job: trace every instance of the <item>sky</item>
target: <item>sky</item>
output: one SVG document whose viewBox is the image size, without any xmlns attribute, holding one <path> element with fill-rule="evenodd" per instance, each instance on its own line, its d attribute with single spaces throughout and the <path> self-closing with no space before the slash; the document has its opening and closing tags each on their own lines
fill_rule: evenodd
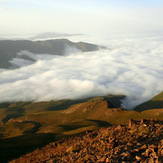
<svg viewBox="0 0 163 163">
<path fill-rule="evenodd" d="M 107 34 L 111 32 L 146 32 L 161 31 L 163 28 L 163 21 L 162 17 L 163 13 L 163 0 L 97 0 L 33 0 L 0 0 L 0 25 L 1 29 L 0 31 L 0 35 L 17 34 L 19 35 L 24 34 L 30 35 L 38 33 L 48 32 L 65 33 L 72 33 L 95 34 Z"/>
<path fill-rule="evenodd" d="M 45 32 L 65 33 L 74 34 L 80 33 L 85 35 L 77 35 L 70 39 L 76 39 L 79 41 L 83 41 L 109 47 L 106 51 L 102 51 L 85 53 L 71 53 L 67 56 L 56 56 L 52 59 L 48 60 L 42 56 L 45 59 L 38 59 L 37 63 L 13 70 L 6 70 L 0 69 L 0 93 L 4 96 L 0 98 L 0 102 L 7 101 L 34 100 L 38 101 L 45 100 L 70 99 L 112 94 L 123 94 L 127 96 L 126 100 L 122 103 L 129 109 L 139 104 L 148 100 L 159 93 L 163 91 L 162 80 L 163 82 L 163 68 L 162 64 L 163 56 L 163 21 L 162 17 L 163 13 L 163 0 L 0 0 L 0 38 L 11 36 L 32 35 Z M 95 36 L 102 34 L 102 37 Z"/>
</svg>

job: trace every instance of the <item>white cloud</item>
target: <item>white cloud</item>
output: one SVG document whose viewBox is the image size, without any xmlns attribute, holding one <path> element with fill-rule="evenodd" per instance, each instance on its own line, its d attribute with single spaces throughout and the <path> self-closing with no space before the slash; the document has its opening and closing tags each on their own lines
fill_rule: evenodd
<svg viewBox="0 0 163 163">
<path fill-rule="evenodd" d="M 72 53 L 66 56 L 53 56 L 53 58 L 45 60 L 44 56 L 41 56 L 37 62 L 31 65 L 14 70 L 0 70 L 0 102 L 7 101 L 20 101 L 31 100 L 40 101 L 45 100 L 72 99 L 103 95 L 112 94 L 122 94 L 127 95 L 127 99 L 122 103 L 129 109 L 151 98 L 155 95 L 163 91 L 162 80 L 163 82 L 163 68 L 162 64 L 163 56 L 163 46 L 162 37 L 153 35 L 147 36 L 132 37 L 124 38 L 119 36 L 119 39 L 112 38 L 106 39 L 101 42 L 105 42 L 112 50 L 102 50 L 95 52 L 82 53 L 80 52 Z M 87 39 L 93 42 L 99 42 L 99 39 L 92 38 Z M 85 39 L 80 37 L 79 39 Z"/>
</svg>

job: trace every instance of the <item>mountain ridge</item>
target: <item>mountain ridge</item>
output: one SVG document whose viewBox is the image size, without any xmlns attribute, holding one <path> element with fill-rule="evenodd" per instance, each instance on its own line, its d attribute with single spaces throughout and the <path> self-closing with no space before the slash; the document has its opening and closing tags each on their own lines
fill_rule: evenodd
<svg viewBox="0 0 163 163">
<path fill-rule="evenodd" d="M 45 33 L 41 33 L 27 38 L 30 40 L 36 40 L 47 39 L 51 38 L 55 39 L 59 37 L 65 37 L 78 36 L 83 34 L 73 34 L 61 33 L 47 32 Z"/>
<path fill-rule="evenodd" d="M 0 68 L 14 68 L 14 66 L 8 61 L 10 61 L 14 58 L 18 58 L 17 57 L 21 59 L 21 56 L 19 55 L 20 56 L 16 55 L 22 51 L 27 51 L 36 55 L 38 54 L 42 54 L 47 55 L 45 54 L 58 55 L 63 55 L 66 53 L 66 49 L 67 47 L 74 48 L 74 49 L 82 51 L 82 52 L 95 51 L 99 50 L 99 48 L 105 48 L 94 44 L 93 44 L 82 42 L 72 42 L 67 39 L 56 39 L 52 40 L 37 41 L 23 40 L 0 40 Z M 26 57 L 27 61 L 28 60 L 30 59 Z"/>
<path fill-rule="evenodd" d="M 9 103 L 4 103 L 0 104 L 0 145 L 0 156 L 3 162 L 13 159 L 32 151 L 39 147 L 42 147 L 51 142 L 54 142 L 63 138 L 74 136 L 80 134 L 89 130 L 94 130 L 99 129 L 102 127 L 106 127 L 116 125 L 126 125 L 130 119 L 138 120 L 145 119 L 158 119 L 163 120 L 163 108 L 159 109 L 155 109 L 147 110 L 141 112 L 135 111 L 129 111 L 124 109 L 120 107 L 122 99 L 126 97 L 121 95 L 117 96 L 109 95 L 102 97 L 94 97 L 86 99 L 70 100 L 64 100 L 45 102 L 40 102 L 34 103 L 29 101 L 25 102 Z"/>
<path fill-rule="evenodd" d="M 151 109 L 158 109 L 163 108 L 163 92 L 155 96 L 151 99 L 137 106 L 136 106 L 134 110 L 139 111 L 143 111 Z"/>
</svg>

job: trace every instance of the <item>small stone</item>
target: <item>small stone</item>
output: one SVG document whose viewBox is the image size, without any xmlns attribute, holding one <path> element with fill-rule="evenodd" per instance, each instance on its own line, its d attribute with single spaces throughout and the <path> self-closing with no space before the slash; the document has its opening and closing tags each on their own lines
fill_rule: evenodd
<svg viewBox="0 0 163 163">
<path fill-rule="evenodd" d="M 106 163 L 110 163 L 110 159 L 108 158 L 106 158 Z"/>
<path fill-rule="evenodd" d="M 135 152 L 139 152 L 139 149 L 134 149 Z"/>
<path fill-rule="evenodd" d="M 103 157 L 98 161 L 103 162 L 105 162 L 106 158 L 107 157 Z"/>
<path fill-rule="evenodd" d="M 129 128 L 132 127 L 134 122 L 133 119 L 130 119 L 129 122 Z"/>
<path fill-rule="evenodd" d="M 127 143 L 128 146 L 132 146 L 133 144 L 130 142 Z"/>
<path fill-rule="evenodd" d="M 147 149 L 147 145 L 146 144 L 142 146 L 141 149 Z"/>
<path fill-rule="evenodd" d="M 135 156 L 135 157 L 137 161 L 141 161 L 143 159 L 141 157 L 137 156 Z"/>
</svg>

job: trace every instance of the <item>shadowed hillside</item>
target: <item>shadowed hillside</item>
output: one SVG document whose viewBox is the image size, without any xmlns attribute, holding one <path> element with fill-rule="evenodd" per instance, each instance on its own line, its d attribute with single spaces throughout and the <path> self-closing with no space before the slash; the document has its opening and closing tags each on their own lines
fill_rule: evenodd
<svg viewBox="0 0 163 163">
<path fill-rule="evenodd" d="M 55 40 L 36 41 L 22 40 L 14 40 L 16 41 L 8 40 L 1 40 L 0 43 L 0 68 L 14 68 L 15 66 L 8 61 L 10 61 L 14 58 L 18 58 L 23 59 L 30 61 L 34 61 L 33 59 L 25 55 L 19 56 L 21 55 L 16 55 L 22 51 L 27 51 L 36 54 L 45 54 L 60 55 L 64 55 L 66 52 L 67 48 L 74 48 L 83 52 L 91 51 L 95 51 L 99 49 L 100 47 L 100 46 L 83 42 L 74 43 L 66 39 L 57 39 Z"/>
<path fill-rule="evenodd" d="M 150 100 L 140 105 L 135 108 L 136 111 L 142 111 L 152 109 L 158 109 L 163 108 L 163 92 L 158 95 L 154 97 Z"/>
</svg>

